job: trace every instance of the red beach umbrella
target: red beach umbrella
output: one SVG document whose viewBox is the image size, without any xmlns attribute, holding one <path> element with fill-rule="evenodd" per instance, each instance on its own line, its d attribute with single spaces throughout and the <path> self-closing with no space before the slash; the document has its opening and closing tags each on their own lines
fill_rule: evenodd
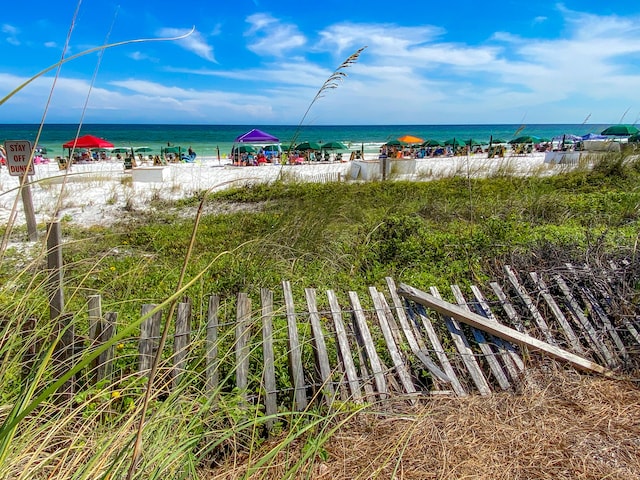
<svg viewBox="0 0 640 480">
<path fill-rule="evenodd" d="M 94 148 L 112 148 L 115 146 L 106 140 L 92 135 L 86 135 L 75 139 L 71 140 L 63 144 L 63 148 L 71 149 L 76 148 L 85 148 L 89 149 Z"/>
</svg>

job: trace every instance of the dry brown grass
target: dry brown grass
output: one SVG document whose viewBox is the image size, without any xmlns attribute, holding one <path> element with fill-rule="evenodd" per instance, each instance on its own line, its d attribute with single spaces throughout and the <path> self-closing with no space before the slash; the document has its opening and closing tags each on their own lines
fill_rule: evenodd
<svg viewBox="0 0 640 480">
<path fill-rule="evenodd" d="M 398 409 L 395 404 L 395 413 L 372 411 L 359 415 L 342 426 L 323 446 L 328 456 L 326 461 L 317 459 L 288 477 L 285 473 L 300 457 L 304 444 L 303 439 L 278 456 L 269 466 L 248 478 L 380 479 L 622 479 L 640 478 L 640 387 L 631 383 L 566 373 L 536 374 L 535 386 L 530 386 L 520 395 L 501 393 L 486 397 L 474 396 L 466 398 L 433 398 L 418 407 Z M 243 479 L 248 465 L 260 458 L 261 452 L 253 452 L 250 457 L 238 454 L 226 463 L 214 469 L 202 472 L 202 479 Z M 278 443 L 277 437 L 263 447 L 264 453 Z"/>
</svg>

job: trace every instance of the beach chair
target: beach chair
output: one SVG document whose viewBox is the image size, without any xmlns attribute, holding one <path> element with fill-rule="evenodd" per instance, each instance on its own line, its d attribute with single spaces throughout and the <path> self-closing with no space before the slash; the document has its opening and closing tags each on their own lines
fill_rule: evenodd
<svg viewBox="0 0 640 480">
<path fill-rule="evenodd" d="M 70 164 L 69 160 L 65 157 L 57 156 L 56 159 L 57 165 L 58 163 L 59 170 L 65 170 L 69 168 Z"/>
<path fill-rule="evenodd" d="M 124 166 L 125 170 L 130 170 L 138 166 L 137 165 L 135 158 L 136 157 L 128 156 L 124 158 Z"/>
<path fill-rule="evenodd" d="M 167 165 L 166 159 L 159 157 L 161 156 L 155 155 L 153 158 L 153 165 L 156 166 L 162 166 Z"/>
</svg>

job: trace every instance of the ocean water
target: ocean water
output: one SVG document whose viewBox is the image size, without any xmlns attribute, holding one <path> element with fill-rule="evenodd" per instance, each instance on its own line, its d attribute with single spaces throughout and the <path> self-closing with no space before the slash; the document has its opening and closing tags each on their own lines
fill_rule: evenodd
<svg viewBox="0 0 640 480">
<path fill-rule="evenodd" d="M 507 141 L 519 135 L 533 135 L 549 138 L 567 133 L 578 135 L 600 132 L 610 125 L 583 124 L 487 125 L 375 125 L 341 126 L 231 125 L 86 124 L 81 127 L 80 135 L 90 134 L 106 139 L 117 147 L 137 147 L 146 146 L 152 148 L 154 153 L 160 153 L 160 149 L 169 143 L 173 146 L 181 146 L 185 151 L 190 147 L 200 156 L 216 157 L 219 150 L 221 158 L 229 155 L 234 139 L 252 129 L 257 128 L 278 137 L 283 144 L 298 143 L 305 141 L 321 142 L 340 141 L 353 150 L 364 148 L 365 153 L 375 153 L 383 143 L 407 134 L 426 139 L 447 140 L 451 138 L 489 141 L 490 137 Z M 49 156 L 64 155 L 62 144 L 76 138 L 78 126 L 70 124 L 45 124 L 37 144 L 46 148 Z M 7 140 L 28 140 L 34 143 L 40 126 L 31 124 L 0 124 L 0 142 Z"/>
</svg>

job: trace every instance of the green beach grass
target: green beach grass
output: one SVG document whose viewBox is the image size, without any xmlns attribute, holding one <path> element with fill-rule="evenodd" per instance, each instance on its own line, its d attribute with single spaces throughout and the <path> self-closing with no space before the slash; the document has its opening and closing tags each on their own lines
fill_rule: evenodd
<svg viewBox="0 0 640 480">
<path fill-rule="evenodd" d="M 313 406 L 304 412 L 288 414 L 277 420 L 281 432 L 267 442 L 263 432 L 266 419 L 258 405 L 247 409 L 239 392 L 204 392 L 199 375 L 188 375 L 178 390 L 167 394 L 163 388 L 151 390 L 136 470 L 130 470 L 131 454 L 143 408 L 144 382 L 135 374 L 137 346 L 129 341 L 139 331 L 141 303 L 153 303 L 168 307 L 179 298 L 190 297 L 199 326 L 209 294 L 218 293 L 223 303 L 232 301 L 239 291 L 258 299 L 260 288 L 274 288 L 283 280 L 291 281 L 296 297 L 307 287 L 344 291 L 382 285 L 386 275 L 420 288 L 488 282 L 507 263 L 523 268 L 635 258 L 638 233 L 640 163 L 616 154 L 594 166 L 549 177 L 511 177 L 507 171 L 490 178 L 451 177 L 425 182 L 389 181 L 385 182 L 310 184 L 282 181 L 267 185 L 238 188 L 162 204 L 150 212 L 107 227 L 84 228 L 61 221 L 64 234 L 65 289 L 68 312 L 85 312 L 88 295 L 101 294 L 104 311 L 119 311 L 119 337 L 114 340 L 119 371 L 128 372 L 111 384 L 98 385 L 80 392 L 69 405 L 52 402 L 63 379 L 54 375 L 51 358 L 55 328 L 49 323 L 43 246 L 3 251 L 0 269 L 1 378 L 0 478 L 125 478 L 129 470 L 133 478 L 194 478 L 219 463 L 242 458 L 243 468 L 236 478 L 297 478 L 330 460 L 326 445 L 340 429 L 371 410 L 354 404 L 336 405 L 335 411 Z M 280 477 L 260 476 L 292 448 L 298 453 L 275 470 Z M 34 344 L 39 353 L 28 375 L 20 359 Z M 16 335 L 29 317 L 39 319 L 29 335 Z M 157 367 L 160 385 L 172 359 L 163 357 Z M 80 331 L 87 331 L 87 314 L 81 313 L 72 318 Z M 202 205 L 236 206 L 204 215 Z M 80 366 L 88 366 L 97 352 L 85 352 Z M 220 375 L 233 377 L 233 367 L 223 362 Z M 220 349 L 230 348 L 231 338 L 220 338 Z M 287 365 L 275 365 L 284 377 Z M 195 222 L 194 209 L 202 215 Z"/>
</svg>

